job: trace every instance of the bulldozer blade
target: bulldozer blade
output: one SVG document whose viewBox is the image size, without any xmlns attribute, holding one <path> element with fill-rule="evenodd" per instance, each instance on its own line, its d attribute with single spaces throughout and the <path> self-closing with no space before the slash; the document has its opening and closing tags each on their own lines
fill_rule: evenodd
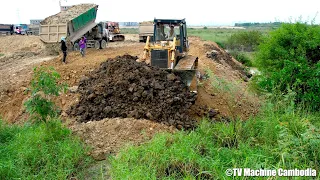
<svg viewBox="0 0 320 180">
<path fill-rule="evenodd" d="M 174 70 L 173 73 L 181 78 L 181 81 L 189 87 L 190 91 L 195 92 L 196 94 L 197 90 L 198 81 L 197 78 L 197 70 Z"/>
<path fill-rule="evenodd" d="M 197 92 L 198 79 L 197 78 L 198 72 L 197 67 L 198 69 L 198 57 L 188 55 L 188 56 L 181 58 L 173 70 L 174 74 L 178 75 L 187 86 L 189 87 L 190 91 L 195 92 Z"/>
</svg>

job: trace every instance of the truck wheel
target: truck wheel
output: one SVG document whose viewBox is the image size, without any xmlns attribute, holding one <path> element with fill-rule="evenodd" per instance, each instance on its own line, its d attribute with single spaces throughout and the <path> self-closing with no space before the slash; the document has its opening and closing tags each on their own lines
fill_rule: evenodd
<svg viewBox="0 0 320 180">
<path fill-rule="evenodd" d="M 107 45 L 107 41 L 103 40 L 101 42 L 101 49 L 105 49 Z"/>
<path fill-rule="evenodd" d="M 78 43 L 74 43 L 73 48 L 74 51 L 79 51 L 80 48 Z"/>
<path fill-rule="evenodd" d="M 100 49 L 100 42 L 99 41 L 95 41 L 94 46 L 95 49 Z"/>
</svg>

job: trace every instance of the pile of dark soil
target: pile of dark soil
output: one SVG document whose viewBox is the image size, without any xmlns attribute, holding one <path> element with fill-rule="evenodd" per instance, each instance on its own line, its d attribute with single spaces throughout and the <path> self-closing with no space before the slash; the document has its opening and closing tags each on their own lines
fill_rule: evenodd
<svg viewBox="0 0 320 180">
<path fill-rule="evenodd" d="M 190 106 L 196 101 L 196 95 L 190 92 L 186 86 L 184 85 L 179 77 L 158 68 L 142 63 L 136 62 L 137 57 L 127 55 L 119 56 L 114 59 L 109 59 L 101 64 L 100 68 L 92 72 L 80 81 L 78 92 L 81 94 L 78 104 L 73 105 L 68 112 L 71 116 L 76 116 L 78 121 L 85 122 L 95 120 L 100 120 L 104 118 L 127 117 L 131 117 L 139 119 L 144 118 L 181 128 L 189 129 L 195 126 L 195 121 L 189 117 L 188 113 Z"/>
</svg>

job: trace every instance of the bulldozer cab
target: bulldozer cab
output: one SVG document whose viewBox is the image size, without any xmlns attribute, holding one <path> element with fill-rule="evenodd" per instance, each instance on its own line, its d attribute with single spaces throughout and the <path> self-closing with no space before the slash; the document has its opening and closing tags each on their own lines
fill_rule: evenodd
<svg viewBox="0 0 320 180">
<path fill-rule="evenodd" d="M 118 33 L 120 33 L 119 25 L 120 24 L 116 22 L 112 22 L 108 21 L 106 24 L 106 30 L 107 28 L 109 32 Z"/>
<path fill-rule="evenodd" d="M 185 19 L 154 19 L 154 34 L 153 38 L 155 43 L 160 43 L 161 41 L 165 41 L 172 42 L 173 40 L 173 35 L 176 39 L 176 49 L 181 53 L 188 51 L 188 47 L 187 30 L 186 23 Z"/>
<path fill-rule="evenodd" d="M 197 92 L 197 76 L 196 78 L 198 63 L 198 57 L 193 56 L 188 54 L 189 49 L 189 45 L 187 35 L 187 30 L 186 23 L 185 19 L 154 19 L 154 38 L 152 43 L 150 43 L 150 37 L 147 38 L 146 44 L 144 48 L 144 52 L 142 60 L 150 59 L 151 66 L 159 67 L 175 74 L 179 76 L 184 83 L 189 87 L 190 91 Z"/>
</svg>

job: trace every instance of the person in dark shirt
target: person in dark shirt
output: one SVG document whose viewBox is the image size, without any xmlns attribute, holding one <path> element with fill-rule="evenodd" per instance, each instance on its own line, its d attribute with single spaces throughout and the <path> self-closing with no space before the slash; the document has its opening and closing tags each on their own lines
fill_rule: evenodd
<svg viewBox="0 0 320 180">
<path fill-rule="evenodd" d="M 62 58 L 63 63 L 66 63 L 67 49 L 65 37 L 61 37 L 61 49 L 63 53 L 63 60 Z"/>
</svg>

